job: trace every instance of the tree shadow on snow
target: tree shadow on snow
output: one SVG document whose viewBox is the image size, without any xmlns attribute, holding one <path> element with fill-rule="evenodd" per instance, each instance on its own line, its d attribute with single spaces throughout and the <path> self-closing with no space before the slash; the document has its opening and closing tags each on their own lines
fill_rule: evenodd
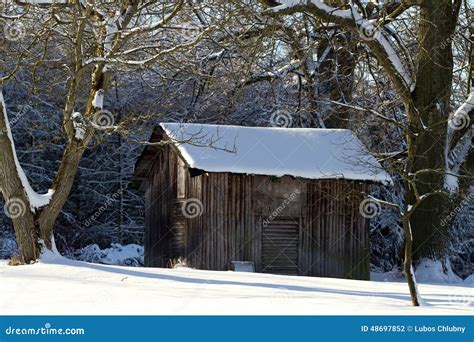
<svg viewBox="0 0 474 342">
<path fill-rule="evenodd" d="M 277 289 L 283 288 L 287 291 L 327 293 L 329 295 L 336 294 L 350 296 L 366 296 L 387 298 L 394 299 L 406 302 L 411 300 L 407 290 L 407 295 L 390 292 L 374 292 L 368 291 L 346 290 L 327 289 L 319 287 L 306 286 L 285 284 L 285 285 L 260 282 L 246 282 L 230 280 L 204 279 L 188 276 L 184 276 L 164 274 L 157 274 L 134 270 L 119 268 L 107 265 L 88 263 L 66 259 L 63 260 L 56 260 L 51 263 L 90 269 L 127 276 L 139 277 L 151 279 L 172 281 L 192 284 L 234 286 L 256 287 L 260 288 Z M 430 299 L 429 303 L 425 302 L 424 306 L 432 306 L 438 304 L 448 304 L 449 300 L 440 298 L 442 299 Z"/>
</svg>

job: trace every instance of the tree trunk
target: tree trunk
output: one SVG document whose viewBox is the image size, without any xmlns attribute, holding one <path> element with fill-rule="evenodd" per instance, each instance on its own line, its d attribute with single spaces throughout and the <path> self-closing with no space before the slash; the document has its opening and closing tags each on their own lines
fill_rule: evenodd
<svg viewBox="0 0 474 342">
<path fill-rule="evenodd" d="M 54 225 L 68 197 L 73 184 L 80 160 L 84 152 L 88 139 L 80 140 L 73 138 L 69 140 L 65 148 L 62 160 L 51 188 L 54 192 L 48 204 L 38 208 L 31 208 L 31 203 L 25 187 L 26 178 L 22 180 L 20 175 L 23 171 L 16 160 L 16 153 L 12 136 L 8 134 L 10 130 L 1 88 L 0 89 L 0 187 L 5 203 L 5 210 L 12 220 L 22 263 L 30 263 L 36 261 L 41 253 L 41 248 L 44 247 L 51 250 L 53 246 L 53 231 Z M 95 109 L 90 103 L 87 113 L 93 113 Z M 91 90 L 91 99 L 94 94 Z M 44 246 L 41 245 L 40 240 L 43 242 Z"/>
<path fill-rule="evenodd" d="M 38 243 L 38 239 L 40 235 L 35 219 L 35 214 L 31 211 L 30 202 L 22 183 L 16 165 L 14 152 L 12 148 L 12 142 L 8 133 L 9 129 L 2 94 L 0 93 L 0 173 L 1 177 L 0 181 L 0 186 L 4 201 L 4 213 L 12 219 L 17 243 L 22 262 L 29 263 L 37 259 L 40 253 L 40 247 Z"/>
<path fill-rule="evenodd" d="M 407 103 L 407 111 L 409 122 L 409 132 L 407 137 L 408 153 L 407 171 L 410 176 L 416 174 L 414 185 L 407 188 L 407 203 L 412 205 L 416 202 L 415 190 L 422 194 L 443 190 L 444 186 L 445 156 L 445 148 L 447 129 L 447 120 L 451 110 L 450 102 L 453 68 L 453 57 L 451 47 L 451 41 L 455 26 L 457 13 L 455 13 L 451 0 L 423 1 L 421 5 L 418 36 L 419 44 L 417 62 L 416 86 L 412 95 L 413 103 Z M 437 195 L 426 199 L 417 207 L 410 219 L 411 226 L 413 230 L 413 255 L 415 259 L 430 258 L 443 258 L 448 238 L 448 225 L 440 224 L 446 217 L 450 207 L 450 200 L 447 196 Z"/>
<path fill-rule="evenodd" d="M 408 216 L 404 215 L 403 219 L 404 237 L 405 244 L 404 245 L 405 254 L 404 257 L 404 273 L 407 280 L 408 285 L 411 299 L 413 306 L 419 306 L 420 304 L 419 295 L 413 269 L 412 251 L 413 245 L 413 240 L 412 231 L 410 225 L 410 220 Z"/>
<path fill-rule="evenodd" d="M 356 42 L 353 38 L 353 33 L 348 30 L 342 32 L 338 32 L 337 38 L 329 40 L 322 39 L 318 47 L 318 57 L 320 57 L 325 53 L 326 49 L 330 49 L 326 59 L 320 64 L 320 77 L 319 94 L 327 97 L 329 100 L 344 103 L 349 103 L 352 99 L 354 84 L 353 73 L 356 67 L 357 60 L 356 53 Z M 348 128 L 351 111 L 348 107 L 334 105 L 331 107 L 329 115 L 324 118 L 325 128 Z M 348 0 L 326 0 L 326 4 L 336 8 L 346 8 Z"/>
<path fill-rule="evenodd" d="M 50 204 L 44 207 L 39 214 L 38 222 L 46 248 L 51 249 L 52 245 L 53 230 L 55 222 L 68 198 L 78 169 L 79 163 L 82 157 L 84 150 L 81 142 L 71 141 L 66 147 L 57 173 L 52 188 L 55 192 L 51 200 Z"/>
</svg>

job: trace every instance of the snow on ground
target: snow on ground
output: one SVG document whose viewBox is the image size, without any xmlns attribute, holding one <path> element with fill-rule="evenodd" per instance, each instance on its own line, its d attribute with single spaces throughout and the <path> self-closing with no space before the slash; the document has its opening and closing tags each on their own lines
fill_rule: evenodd
<svg viewBox="0 0 474 342">
<path fill-rule="evenodd" d="M 447 263 L 448 268 L 446 273 L 443 269 L 443 266 L 441 262 L 426 259 L 417 264 L 415 273 L 417 282 L 431 284 L 440 284 L 444 285 L 453 284 L 462 284 L 474 286 L 474 278 L 471 276 L 464 280 L 456 275 L 451 268 L 450 264 Z M 377 281 L 404 282 L 405 278 L 401 270 L 395 269 L 393 271 L 382 273 L 371 272 L 371 279 Z"/>
<path fill-rule="evenodd" d="M 48 256 L 39 264 L 11 267 L 4 261 L 0 261 L 0 312 L 7 315 L 24 314 L 43 314 L 56 315 L 72 314 L 153 315 L 214 314 L 257 315 L 261 314 L 336 315 L 360 315 L 364 314 L 383 315 L 399 314 L 460 315 L 473 314 L 473 287 L 466 285 L 419 284 L 419 288 L 427 306 L 419 308 L 410 307 L 407 284 L 400 282 L 359 281 L 324 278 L 285 276 L 251 273 L 204 271 L 185 268 L 170 269 L 126 267 L 96 264 L 74 261 L 57 256 Z"/>
<path fill-rule="evenodd" d="M 113 242 L 109 248 L 102 249 L 96 244 L 91 244 L 81 249 L 70 252 L 68 256 L 73 259 L 82 261 L 112 265 L 129 266 L 143 266 L 144 262 L 144 247 L 136 244 L 122 245 Z"/>
</svg>

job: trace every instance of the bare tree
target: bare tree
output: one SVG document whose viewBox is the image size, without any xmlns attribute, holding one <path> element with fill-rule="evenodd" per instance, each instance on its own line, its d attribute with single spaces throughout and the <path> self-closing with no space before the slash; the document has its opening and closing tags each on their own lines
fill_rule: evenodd
<svg viewBox="0 0 474 342">
<path fill-rule="evenodd" d="M 186 1 L 142 1 L 124 0 L 115 2 L 103 1 L 91 2 L 87 1 L 56 2 L 49 4 L 31 1 L 24 6 L 11 5 L 11 13 L 3 14 L 1 19 L 9 25 L 5 32 L 18 33 L 20 22 L 38 33 L 23 43 L 13 63 L 4 63 L 0 85 L 5 85 L 26 62 L 38 68 L 47 63 L 55 63 L 65 71 L 67 87 L 64 103 L 62 126 L 66 140 L 63 156 L 47 194 L 40 194 L 33 190 L 18 160 L 9 124 L 5 102 L 2 95 L 0 99 L 0 172 L 0 186 L 6 206 L 10 210 L 21 258 L 27 264 L 39 258 L 41 248 L 54 249 L 53 229 L 54 224 L 69 195 L 82 155 L 97 133 L 116 131 L 120 129 L 114 122 L 113 114 L 104 109 L 104 99 L 110 73 L 124 66 L 132 68 L 146 68 L 157 63 L 164 63 L 165 57 L 192 48 L 206 33 L 205 29 L 193 35 L 183 34 L 189 27 L 178 25 L 171 30 L 167 29 L 182 12 Z M 50 51 L 55 49 L 63 56 L 57 60 L 50 60 Z M 56 37 L 61 44 L 52 47 L 49 41 L 52 36 Z M 15 36 L 13 42 L 20 46 Z M 19 208 L 22 214 L 16 213 Z"/>
<path fill-rule="evenodd" d="M 399 98 L 403 101 L 408 124 L 405 130 L 407 145 L 407 159 L 403 172 L 406 194 L 406 204 L 402 212 L 405 235 L 405 269 L 414 305 L 419 305 L 413 273 L 411 260 L 412 254 L 417 258 L 443 258 L 447 241 L 447 225 L 442 223 L 455 202 L 455 192 L 465 192 L 467 187 L 461 188 L 459 180 L 463 175 L 449 168 L 447 159 L 454 146 L 470 144 L 472 133 L 470 122 L 474 113 L 472 95 L 456 111 L 451 108 L 453 64 L 452 42 L 462 4 L 462 0 L 424 1 L 390 1 L 377 6 L 370 2 L 364 6 L 362 2 L 350 2 L 340 7 L 317 0 L 309 1 L 271 1 L 261 1 L 270 8 L 265 12 L 271 15 L 293 15 L 297 13 L 308 13 L 326 22 L 331 29 L 335 25 L 344 28 L 365 44 L 389 78 Z M 402 39 L 390 28 L 397 17 L 416 12 L 418 29 L 417 38 L 417 54 L 412 65 L 409 59 L 403 58 L 403 50 Z M 469 168 L 472 175 L 472 162 L 469 167 L 472 151 L 471 146 L 467 146 L 462 157 L 457 159 L 457 163 Z"/>
</svg>

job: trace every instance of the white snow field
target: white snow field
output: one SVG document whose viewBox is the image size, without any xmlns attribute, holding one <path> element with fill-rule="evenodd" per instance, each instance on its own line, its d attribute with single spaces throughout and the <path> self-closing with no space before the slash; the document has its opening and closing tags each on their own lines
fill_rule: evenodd
<svg viewBox="0 0 474 342">
<path fill-rule="evenodd" d="M 448 285 L 444 284 L 419 284 L 419 289 L 425 303 L 423 307 L 411 307 L 407 285 L 402 282 L 363 281 L 232 272 L 203 271 L 186 268 L 170 269 L 123 267 L 73 261 L 59 256 L 44 257 L 40 263 L 23 266 L 8 266 L 6 260 L 0 261 L 0 312 L 4 315 L 102 315 L 200 315 L 204 314 L 219 315 L 422 315 L 467 315 L 473 313 L 473 288 L 467 284 Z"/>
</svg>

